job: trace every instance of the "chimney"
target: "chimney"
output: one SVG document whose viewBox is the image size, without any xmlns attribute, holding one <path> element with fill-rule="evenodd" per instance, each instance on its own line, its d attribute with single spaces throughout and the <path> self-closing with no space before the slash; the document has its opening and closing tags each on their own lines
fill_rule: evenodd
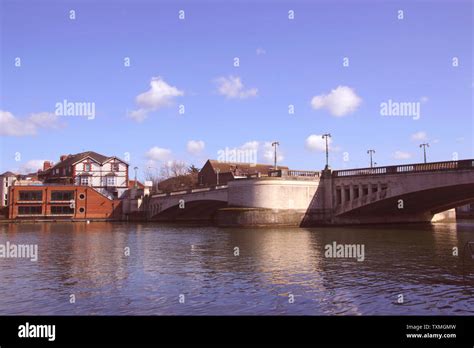
<svg viewBox="0 0 474 348">
<path fill-rule="evenodd" d="M 63 161 L 68 158 L 68 155 L 61 155 L 60 157 L 60 161 Z"/>
<path fill-rule="evenodd" d="M 49 161 L 44 161 L 43 166 L 43 171 L 44 171 L 52 167 L 51 162 Z"/>
</svg>

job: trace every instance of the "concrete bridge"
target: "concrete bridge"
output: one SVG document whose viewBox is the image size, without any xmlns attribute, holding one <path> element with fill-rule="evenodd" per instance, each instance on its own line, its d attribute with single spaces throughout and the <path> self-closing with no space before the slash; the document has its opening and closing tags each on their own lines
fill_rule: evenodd
<svg viewBox="0 0 474 348">
<path fill-rule="evenodd" d="M 231 181 L 225 186 L 210 187 L 151 196 L 147 205 L 147 216 L 154 220 L 212 220 L 220 225 L 228 226 L 265 225 L 270 224 L 310 226 L 322 224 L 354 224 L 377 223 L 418 222 L 430 222 L 434 214 L 474 201 L 474 160 L 453 161 L 331 171 L 327 170 L 319 172 L 275 171 L 266 177 L 252 177 Z"/>
</svg>

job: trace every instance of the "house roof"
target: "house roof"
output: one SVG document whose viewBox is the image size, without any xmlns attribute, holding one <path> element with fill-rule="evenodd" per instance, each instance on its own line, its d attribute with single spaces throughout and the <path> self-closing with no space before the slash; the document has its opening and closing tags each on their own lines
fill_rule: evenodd
<svg viewBox="0 0 474 348">
<path fill-rule="evenodd" d="M 54 169 L 65 168 L 70 166 L 88 157 L 101 164 L 106 162 L 111 159 L 115 158 L 119 159 L 115 156 L 110 156 L 110 157 L 102 155 L 93 151 L 89 151 L 71 155 L 70 155 L 62 161 L 59 162 L 53 166 L 42 172 L 45 173 Z"/>
<path fill-rule="evenodd" d="M 135 180 L 129 180 L 129 188 L 133 188 L 135 184 Z M 139 181 L 137 181 L 137 184 L 138 188 L 143 188 L 145 187 L 144 184 L 143 184 Z"/>
<path fill-rule="evenodd" d="M 269 173 L 268 172 L 274 169 L 273 165 L 265 164 L 240 163 L 238 162 L 222 162 L 215 160 L 208 160 L 215 173 L 218 168 L 220 173 L 224 173 L 231 172 L 233 173 L 237 171 L 242 174 Z M 288 167 L 284 166 L 277 165 L 278 169 L 288 169 Z"/>
<path fill-rule="evenodd" d="M 16 176 L 19 174 L 16 174 L 10 171 L 7 171 L 1 174 L 0 175 L 1 176 Z"/>
</svg>

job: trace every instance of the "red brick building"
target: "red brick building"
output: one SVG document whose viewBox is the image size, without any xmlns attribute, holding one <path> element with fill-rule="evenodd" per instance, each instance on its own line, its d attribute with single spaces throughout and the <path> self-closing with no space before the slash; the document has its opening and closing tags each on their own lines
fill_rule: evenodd
<svg viewBox="0 0 474 348">
<path fill-rule="evenodd" d="M 240 178 L 246 177 L 249 175 L 253 175 L 268 176 L 268 173 L 274 169 L 273 165 L 263 164 L 240 163 L 220 162 L 216 160 L 208 160 L 198 174 L 198 184 L 202 186 L 223 185 L 228 183 L 226 182 Z M 278 170 L 288 170 L 288 167 L 284 166 L 278 166 Z"/>
<path fill-rule="evenodd" d="M 10 219 L 85 219 L 119 219 L 121 215 L 122 202 L 117 199 L 111 199 L 91 187 L 86 186 L 64 185 L 19 185 L 10 187 L 8 217 Z"/>
</svg>

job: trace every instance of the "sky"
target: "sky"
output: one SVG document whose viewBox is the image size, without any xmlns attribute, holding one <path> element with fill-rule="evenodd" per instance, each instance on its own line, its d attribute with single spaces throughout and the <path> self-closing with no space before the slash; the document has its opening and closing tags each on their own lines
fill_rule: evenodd
<svg viewBox="0 0 474 348">
<path fill-rule="evenodd" d="M 322 170 L 325 163 L 323 133 L 331 133 L 329 159 L 332 169 L 369 167 L 368 149 L 375 149 L 374 160 L 378 166 L 423 162 L 422 143 L 429 143 L 427 150 L 428 161 L 444 161 L 474 157 L 473 136 L 473 4 L 469 0 L 397 1 L 272 1 L 268 0 L 238 1 L 86 1 L 44 1 L 0 0 L 0 172 L 8 170 L 26 172 L 36 170 L 44 160 L 58 161 L 60 155 L 91 150 L 126 160 L 143 175 L 146 170 L 157 170 L 171 161 L 181 161 L 201 167 L 208 158 L 217 159 L 226 151 L 241 150 L 240 154 L 255 155 L 258 163 L 273 163 L 272 142 L 279 141 L 278 162 L 293 169 Z M 73 107 L 81 103 L 89 107 L 88 111 Z M 72 109 L 60 110 L 66 101 Z"/>
</svg>

